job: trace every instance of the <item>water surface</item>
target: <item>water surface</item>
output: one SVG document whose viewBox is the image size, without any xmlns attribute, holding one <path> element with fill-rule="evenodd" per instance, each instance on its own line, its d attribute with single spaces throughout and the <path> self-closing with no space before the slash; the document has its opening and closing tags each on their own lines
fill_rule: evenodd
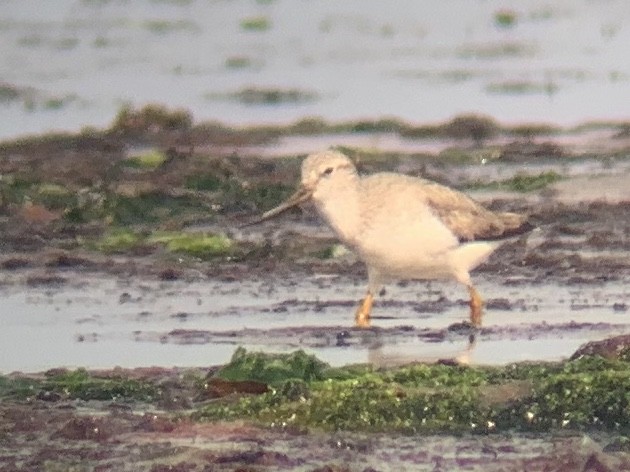
<svg viewBox="0 0 630 472">
<path fill-rule="evenodd" d="M 281 280 L 245 280 L 228 283 L 216 280 L 193 282 L 164 282 L 78 274 L 70 277 L 64 286 L 40 288 L 6 284 L 1 290 L 3 315 L 0 333 L 0 372 L 23 371 L 32 372 L 60 366 L 97 368 L 159 366 L 206 366 L 227 363 L 237 346 L 279 352 L 303 349 L 334 365 L 369 362 L 385 365 L 453 358 L 474 364 L 504 364 L 517 361 L 561 360 L 568 357 L 583 343 L 630 331 L 626 312 L 614 308 L 630 304 L 630 291 L 625 280 L 598 285 L 521 284 L 517 286 L 503 285 L 497 280 L 478 276 L 478 288 L 491 304 L 484 317 L 485 331 L 480 334 L 474 346 L 470 347 L 467 332 L 447 332 L 447 327 L 467 319 L 466 292 L 454 283 L 415 283 L 389 286 L 386 294 L 378 300 L 374 310 L 373 330 L 353 330 L 354 305 L 363 294 L 364 286 L 342 277 L 323 275 L 305 277 L 297 275 Z M 423 311 L 425 301 L 436 301 L 434 311 Z"/>
<path fill-rule="evenodd" d="M 511 26 L 501 26 L 496 17 L 507 5 L 500 1 L 413 1 L 381 2 L 374 0 L 326 1 L 254 0 L 59 0 L 51 3 L 32 0 L 0 0 L 0 85 L 21 91 L 18 99 L 0 95 L 0 138 L 53 130 L 70 130 L 109 124 L 122 105 L 155 102 L 191 110 L 198 120 L 214 119 L 233 124 L 285 123 L 308 116 L 319 116 L 333 121 L 392 116 L 415 122 L 439 121 L 464 112 L 484 113 L 506 122 L 543 121 L 569 125 L 588 120 L 628 119 L 627 99 L 630 95 L 630 63 L 627 59 L 627 46 L 630 42 L 630 4 L 624 0 L 543 2 L 536 0 L 523 1 L 508 10 L 516 19 Z M 247 89 L 300 92 L 268 103 L 248 103 L 234 94 Z"/>
</svg>

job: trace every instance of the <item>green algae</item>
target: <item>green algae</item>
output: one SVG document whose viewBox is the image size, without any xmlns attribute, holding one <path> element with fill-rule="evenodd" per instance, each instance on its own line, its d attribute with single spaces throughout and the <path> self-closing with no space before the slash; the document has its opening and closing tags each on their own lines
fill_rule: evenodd
<svg viewBox="0 0 630 472">
<path fill-rule="evenodd" d="M 503 190 L 524 193 L 541 190 L 563 178 L 561 175 L 553 171 L 546 171 L 535 175 L 523 174 L 518 174 L 511 178 L 502 181 L 482 182 L 471 182 L 466 188 L 473 190 Z"/>
<path fill-rule="evenodd" d="M 536 94 L 544 94 L 551 95 L 558 91 L 558 86 L 554 83 L 550 81 L 546 82 L 538 82 L 523 80 L 508 80 L 510 81 L 491 82 L 486 87 L 486 92 L 493 94 L 511 94 L 515 95 Z"/>
<path fill-rule="evenodd" d="M 556 428 L 584 429 L 591 428 L 627 431 L 630 425 L 630 364 L 622 360 L 610 360 L 597 356 L 586 356 L 573 361 L 549 366 L 546 370 L 547 375 L 541 375 L 538 367 L 534 367 L 533 376 L 533 394 L 514 403 L 513 407 L 515 413 L 525 419 L 528 429 L 545 430 Z"/>
<path fill-rule="evenodd" d="M 318 259 L 325 260 L 335 259 L 344 255 L 349 251 L 344 246 L 339 244 L 330 244 L 312 252 L 311 252 L 310 256 Z"/>
<path fill-rule="evenodd" d="M 142 243 L 143 239 L 141 235 L 129 229 L 119 228 L 121 229 L 116 229 L 106 234 L 96 242 L 92 244 L 92 248 L 105 253 L 123 253 L 139 247 Z"/>
<path fill-rule="evenodd" d="M 511 28 L 515 26 L 517 22 L 518 18 L 518 14 L 514 10 L 508 9 L 501 9 L 494 13 L 494 21 L 496 26 L 503 28 Z"/>
<path fill-rule="evenodd" d="M 0 177 L 0 202 L 2 206 L 7 206 L 10 204 L 21 204 L 34 193 L 33 191 L 39 183 L 38 180 L 30 178 L 26 176 L 7 174 Z"/>
<path fill-rule="evenodd" d="M 104 213 L 114 225 L 123 226 L 142 224 L 153 224 L 162 223 L 171 219 L 181 220 L 184 216 L 194 214 L 206 214 L 208 210 L 206 204 L 201 200 L 190 195 L 172 195 L 156 190 L 131 196 L 125 195 L 110 195 L 105 204 Z"/>
<path fill-rule="evenodd" d="M 274 183 L 270 184 L 260 184 L 244 191 L 243 197 L 249 201 L 258 209 L 267 209 L 275 207 L 287 198 L 293 191 L 292 187 L 281 183 Z"/>
<path fill-rule="evenodd" d="M 242 56 L 238 55 L 239 56 L 231 56 L 225 59 L 224 64 L 227 69 L 244 69 L 248 68 L 252 66 L 252 59 L 246 56 Z"/>
<path fill-rule="evenodd" d="M 138 109 L 128 105 L 121 107 L 108 131 L 115 135 L 131 136 L 146 133 L 152 133 L 157 134 L 162 132 L 187 130 L 191 128 L 193 120 L 191 113 L 185 110 L 177 109 L 170 109 L 164 106 L 156 104 L 148 104 Z"/>
<path fill-rule="evenodd" d="M 10 102 L 19 100 L 22 94 L 22 90 L 16 86 L 6 83 L 0 82 L 0 103 L 6 102 Z"/>
<path fill-rule="evenodd" d="M 154 169 L 159 167 L 166 161 L 167 157 L 165 153 L 157 149 L 153 149 L 146 152 L 136 155 L 132 156 L 125 161 L 124 165 L 128 167 L 136 168 L 141 169 Z"/>
<path fill-rule="evenodd" d="M 197 32 L 200 30 L 199 25 L 192 21 L 188 20 L 179 19 L 177 20 L 148 20 L 144 22 L 143 27 L 152 33 L 158 35 L 162 35 L 179 32 Z"/>
<path fill-rule="evenodd" d="M 537 51 L 535 46 L 526 42 L 512 41 L 499 41 L 480 44 L 468 44 L 458 49 L 457 56 L 463 59 L 492 59 L 524 57 L 531 57 L 535 55 Z"/>
<path fill-rule="evenodd" d="M 122 400 L 153 401 L 159 396 L 159 389 L 154 385 L 133 379 L 126 378 L 122 376 L 109 378 L 99 378 L 92 375 L 83 368 L 71 371 L 63 372 L 52 376 L 45 380 L 41 386 L 43 391 L 49 391 L 62 394 L 72 399 L 89 400 Z"/>
<path fill-rule="evenodd" d="M 264 168 L 258 173 L 254 168 L 247 173 L 241 172 L 237 176 L 233 169 L 233 163 L 222 162 L 217 165 L 206 165 L 197 172 L 185 176 L 183 184 L 185 189 L 197 192 L 205 192 L 205 196 L 215 209 L 222 212 L 237 210 L 241 211 L 258 212 L 275 207 L 293 192 L 293 186 L 283 182 L 260 180 L 265 175 L 289 174 L 285 167 L 292 165 L 296 159 L 290 159 L 285 162 L 279 161 L 274 163 L 254 164 Z M 291 176 L 293 180 L 293 170 Z"/>
<path fill-rule="evenodd" d="M 8 398 L 20 400 L 26 399 L 32 396 L 36 393 L 40 383 L 39 381 L 25 377 L 7 377 L 0 375 L 0 399 L 4 399 Z"/>
<path fill-rule="evenodd" d="M 248 105 L 274 105 L 282 103 L 301 103 L 317 100 L 317 94 L 313 92 L 304 90 L 296 89 L 264 88 L 254 87 L 245 87 L 227 96 Z M 211 93 L 207 98 L 214 98 Z"/>
<path fill-rule="evenodd" d="M 231 379 L 266 381 L 274 387 L 267 393 L 256 396 L 243 396 L 232 402 L 220 401 L 204 406 L 195 413 L 194 417 L 209 420 L 246 419 L 274 426 L 310 427 L 327 430 L 416 433 L 486 433 L 504 431 L 547 431 L 560 429 L 581 430 L 595 429 L 628 432 L 630 422 L 630 365 L 622 361 L 591 357 L 555 364 L 514 364 L 502 367 L 479 367 L 419 364 L 384 370 L 366 366 L 330 368 L 301 352 L 285 355 L 279 354 L 249 353 L 239 348 L 232 361 L 220 371 Z M 295 356 L 307 359 L 318 368 L 308 376 L 300 369 L 291 369 Z M 272 365 L 273 376 L 262 375 Z"/>
<path fill-rule="evenodd" d="M 206 172 L 203 173 L 191 175 L 186 178 L 185 184 L 185 188 L 200 191 L 217 191 L 222 189 L 224 181 L 220 176 L 213 173 Z"/>
<path fill-rule="evenodd" d="M 64 209 L 69 208 L 75 205 L 77 200 L 75 192 L 61 185 L 50 183 L 43 183 L 37 187 L 33 200 L 37 203 L 41 204 L 47 208 L 52 209 Z"/>
<path fill-rule="evenodd" d="M 50 182 L 40 182 L 39 180 L 20 175 L 7 174 L 0 177 L 0 207 L 10 205 L 21 205 L 27 202 L 41 205 L 46 208 L 52 210 L 67 210 L 76 206 L 78 200 L 76 191 L 63 185 Z"/>
<path fill-rule="evenodd" d="M 240 21 L 240 26 L 242 30 L 249 31 L 265 31 L 271 28 L 271 21 L 265 16 L 254 16 L 250 17 L 244 18 Z"/>
<path fill-rule="evenodd" d="M 234 353 L 230 362 L 219 370 L 217 377 L 227 380 L 252 380 L 266 383 L 273 385 L 290 380 L 301 380 L 307 382 L 324 379 L 324 369 L 329 368 L 327 364 L 319 360 L 315 356 L 309 355 L 300 350 L 287 354 L 276 354 L 254 353 L 249 352 L 240 346 Z"/>
<path fill-rule="evenodd" d="M 630 429 L 630 363 L 620 360 L 608 360 L 598 356 L 590 356 L 560 363 L 526 363 L 495 367 L 436 364 L 416 364 L 382 370 L 367 364 L 334 368 L 303 351 L 279 354 L 251 352 L 239 347 L 230 362 L 203 380 L 198 374 L 179 377 L 180 386 L 199 402 L 191 415 L 193 419 L 203 421 L 240 420 L 274 427 L 334 431 L 384 432 L 409 434 L 538 432 L 577 431 L 605 431 L 627 436 Z M 139 380 L 114 372 L 105 376 L 78 369 L 69 371 L 52 371 L 43 376 L 0 376 L 0 400 L 62 399 L 81 400 L 158 402 L 164 394 L 159 379 Z M 234 394 L 208 401 L 204 394 L 207 384 L 213 378 L 229 381 L 254 381 L 270 386 L 263 394 Z"/>
<path fill-rule="evenodd" d="M 123 376 L 113 376 L 105 378 L 97 377 L 82 368 L 77 370 L 62 371 L 48 375 L 44 378 L 12 377 L 0 376 L 0 399 L 27 400 L 36 396 L 49 399 L 53 397 L 88 401 L 89 400 L 116 401 L 135 401 L 152 402 L 160 397 L 160 389 L 150 382 L 127 378 Z"/>
<path fill-rule="evenodd" d="M 630 377 L 628 369 L 621 371 L 591 371 L 569 374 L 562 374 L 545 380 L 535 389 L 534 398 L 524 400 L 519 408 L 530 421 L 532 427 L 545 430 L 556 427 L 583 429 L 589 427 L 600 427 L 613 430 L 628 429 L 630 418 Z"/>
<path fill-rule="evenodd" d="M 146 242 L 150 244 L 155 243 L 163 244 L 169 252 L 184 254 L 202 259 L 209 259 L 221 256 L 227 256 L 233 253 L 235 248 L 233 241 L 224 235 L 218 235 L 203 233 L 156 232 L 147 238 Z"/>
<path fill-rule="evenodd" d="M 204 260 L 208 260 L 220 257 L 227 257 L 240 254 L 241 250 L 236 243 L 226 236 L 221 234 L 201 233 L 191 233 L 171 231 L 157 231 L 150 233 L 138 231 L 128 228 L 117 228 L 110 231 L 97 240 L 85 244 L 91 248 L 106 253 L 123 253 L 143 248 L 149 250 L 157 246 L 162 246 L 170 253 L 188 256 Z"/>
</svg>

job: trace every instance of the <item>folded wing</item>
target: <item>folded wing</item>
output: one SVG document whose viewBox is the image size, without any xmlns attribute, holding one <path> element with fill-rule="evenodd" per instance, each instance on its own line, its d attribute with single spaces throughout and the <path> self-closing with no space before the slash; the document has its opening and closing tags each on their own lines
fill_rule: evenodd
<svg viewBox="0 0 630 472">
<path fill-rule="evenodd" d="M 466 195 L 460 192 L 430 181 L 424 181 L 423 192 L 427 204 L 433 213 L 454 233 L 461 242 L 484 240 L 494 240 L 506 238 L 524 233 L 534 228 L 527 220 L 528 216 L 507 212 L 493 212 L 487 209 Z"/>
</svg>

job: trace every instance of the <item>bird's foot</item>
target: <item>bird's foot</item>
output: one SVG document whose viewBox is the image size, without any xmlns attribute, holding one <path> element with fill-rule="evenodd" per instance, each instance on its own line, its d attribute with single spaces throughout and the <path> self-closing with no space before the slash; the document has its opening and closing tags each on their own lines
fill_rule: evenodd
<svg viewBox="0 0 630 472">
<path fill-rule="evenodd" d="M 355 314 L 355 322 L 356 326 L 362 328 L 366 328 L 370 327 L 370 316 L 372 308 L 373 302 L 373 296 L 369 291 L 366 296 L 362 301 L 357 310 Z"/>
</svg>

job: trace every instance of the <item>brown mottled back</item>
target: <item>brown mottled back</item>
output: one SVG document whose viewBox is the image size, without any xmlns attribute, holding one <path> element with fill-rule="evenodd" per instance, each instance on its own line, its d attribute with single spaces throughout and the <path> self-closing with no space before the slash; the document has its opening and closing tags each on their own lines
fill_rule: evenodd
<svg viewBox="0 0 630 472">
<path fill-rule="evenodd" d="M 527 216 L 508 212 L 495 213 L 489 210 L 463 193 L 457 191 L 433 182 L 423 180 L 423 189 L 426 196 L 426 201 L 434 214 L 457 236 L 460 241 L 491 240 L 505 238 L 524 233 L 532 229 L 532 225 L 527 222 Z"/>
</svg>

